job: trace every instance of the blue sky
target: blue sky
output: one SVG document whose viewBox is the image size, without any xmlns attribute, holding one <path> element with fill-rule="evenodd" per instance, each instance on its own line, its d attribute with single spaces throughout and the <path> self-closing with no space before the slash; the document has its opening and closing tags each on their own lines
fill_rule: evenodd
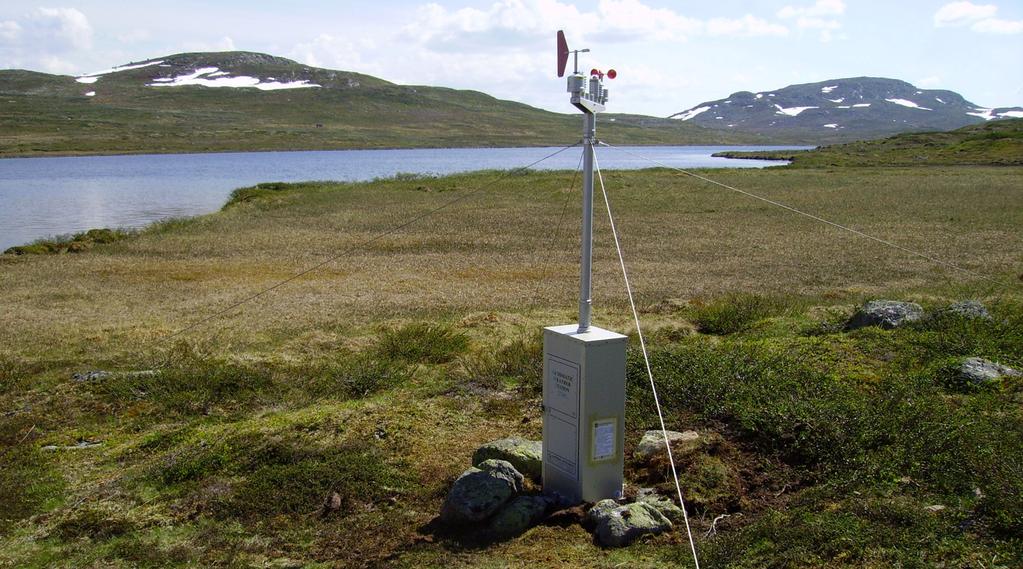
<svg viewBox="0 0 1023 569">
<path fill-rule="evenodd" d="M 1023 4 L 1020 0 L 864 2 L 837 0 L 674 2 L 659 0 L 461 0 L 370 2 L 293 0 L 289 2 L 229 1 L 127 2 L 107 0 L 55 0 L 48 2 L 5 0 L 0 7 L 0 68 L 21 68 L 58 73 L 79 74 L 177 52 L 237 49 L 272 53 L 317 66 L 363 72 L 396 82 L 469 88 L 561 112 L 570 112 L 562 81 L 554 76 L 554 33 L 563 27 L 573 47 L 591 47 L 585 67 L 615 67 L 620 77 L 611 84 L 611 111 L 665 116 L 739 90 L 762 91 L 797 83 L 865 75 L 904 79 L 920 87 L 952 89 L 981 106 L 1023 106 Z"/>
</svg>

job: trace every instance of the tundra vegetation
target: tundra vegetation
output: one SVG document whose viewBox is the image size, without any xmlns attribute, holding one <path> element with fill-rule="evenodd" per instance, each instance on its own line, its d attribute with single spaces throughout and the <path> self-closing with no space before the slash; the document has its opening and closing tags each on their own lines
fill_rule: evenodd
<svg viewBox="0 0 1023 569">
<path fill-rule="evenodd" d="M 618 550 L 601 550 L 581 526 L 541 525 L 516 538 L 483 545 L 439 530 L 435 521 L 446 491 L 481 443 L 508 436 L 540 438 L 540 328 L 575 321 L 578 196 L 572 172 L 478 173 L 438 178 L 407 176 L 364 183 L 267 184 L 238 191 L 220 213 L 158 223 L 129 238 L 95 245 L 79 254 L 3 255 L 0 267 L 0 565 L 23 567 L 306 566 L 504 567 L 509 566 L 675 567 L 692 565 L 682 528 Z M 1023 382 L 1013 377 L 978 386 L 956 380 L 958 360 L 978 356 L 1023 369 L 1023 191 L 1020 167 L 869 167 L 838 169 L 719 170 L 712 177 L 989 276 L 998 283 L 943 267 L 664 169 L 605 173 L 670 429 L 705 434 L 703 445 L 680 458 L 682 482 L 703 567 L 1017 567 L 1023 562 Z M 657 423 L 605 218 L 596 217 L 595 323 L 629 334 L 627 452 Z M 874 298 L 912 299 L 934 316 L 892 330 L 843 328 L 854 307 Z M 177 331 L 311 266 L 333 258 L 328 264 L 180 335 Z M 628 485 L 670 488 L 664 472 L 627 460 Z M 963 298 L 983 301 L 992 319 L 971 319 L 939 310 Z M 372 237 L 460 196 L 462 201 L 382 239 Z"/>
</svg>

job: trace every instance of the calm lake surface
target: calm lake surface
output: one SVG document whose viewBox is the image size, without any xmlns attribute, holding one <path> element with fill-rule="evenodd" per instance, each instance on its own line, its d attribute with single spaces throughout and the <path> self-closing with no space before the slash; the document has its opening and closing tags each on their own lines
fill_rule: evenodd
<svg viewBox="0 0 1023 569">
<path fill-rule="evenodd" d="M 208 213 L 220 208 L 234 189 L 263 182 L 324 180 L 363 181 L 399 173 L 444 174 L 485 169 L 511 169 L 524 166 L 553 152 L 558 148 L 490 148 L 482 149 L 416 149 L 194 154 L 0 159 L 0 250 L 41 238 L 104 227 L 137 228 L 162 219 Z M 786 146 L 703 146 L 657 147 L 630 147 L 627 150 L 679 168 L 762 167 L 785 163 L 781 162 L 712 158 L 712 153 L 729 150 L 763 150 L 805 148 Z M 614 149 L 602 148 L 596 154 L 603 169 L 637 169 L 653 167 L 652 163 Z M 536 167 L 542 169 L 576 169 L 582 149 L 570 149 Z"/>
</svg>

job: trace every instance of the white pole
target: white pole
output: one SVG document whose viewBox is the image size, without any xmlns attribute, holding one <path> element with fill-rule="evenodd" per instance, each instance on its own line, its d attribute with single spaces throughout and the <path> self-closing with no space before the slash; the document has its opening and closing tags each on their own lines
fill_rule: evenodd
<svg viewBox="0 0 1023 569">
<path fill-rule="evenodd" d="M 593 175 L 596 120 L 595 113 L 586 111 L 584 115 L 583 150 L 583 194 L 581 248 L 581 262 L 579 312 L 579 334 L 588 331 L 591 322 L 592 290 L 591 280 L 592 272 L 592 228 L 594 179 Z"/>
</svg>

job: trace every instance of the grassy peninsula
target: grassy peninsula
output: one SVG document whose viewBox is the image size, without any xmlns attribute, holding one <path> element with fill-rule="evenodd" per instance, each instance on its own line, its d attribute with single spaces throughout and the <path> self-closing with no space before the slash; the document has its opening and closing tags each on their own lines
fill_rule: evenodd
<svg viewBox="0 0 1023 569">
<path fill-rule="evenodd" d="M 827 167 L 968 165 L 1023 165 L 1023 119 L 1004 119 L 944 132 L 905 133 L 878 140 L 871 140 L 824 146 L 816 149 L 803 151 L 785 151 L 723 152 L 715 155 L 724 157 L 779 160 L 790 160 L 794 167 L 820 168 Z"/>
<path fill-rule="evenodd" d="M 267 184 L 242 190 L 220 213 L 159 223 L 127 239 L 95 245 L 79 254 L 0 256 L 0 565 L 23 567 L 171 567 L 180 566 L 341 567 L 685 567 L 691 564 L 683 528 L 620 550 L 601 550 L 579 525 L 541 525 L 510 541 L 486 544 L 463 540 L 434 523 L 446 491 L 479 444 L 508 435 L 540 438 L 540 327 L 575 321 L 578 196 L 572 173 L 480 173 L 437 178 L 408 176 L 366 183 Z M 720 170 L 710 176 L 1000 280 L 1002 286 L 951 270 L 666 170 L 605 173 L 671 429 L 700 431 L 705 442 L 680 460 L 702 567 L 1014 567 L 1023 563 L 1023 385 L 1017 378 L 978 388 L 955 381 L 957 360 L 974 355 L 1023 369 L 1023 224 L 1021 167 L 919 168 Z M 989 321 L 940 315 L 900 329 L 842 329 L 856 305 L 875 297 L 918 301 L 934 315 L 954 300 L 981 299 L 993 314 Z M 598 215 L 595 260 L 596 324 L 635 336 L 605 219 Z M 631 350 L 628 381 L 627 454 L 656 420 L 636 349 Z M 172 333 L 319 262 L 339 259 L 186 334 Z M 641 470 L 629 458 L 626 476 L 632 486 L 665 486 L 664 473 Z M 374 236 L 461 195 L 466 199 L 394 234 L 360 245 Z M 336 493 L 339 509 L 322 506 Z"/>
</svg>

